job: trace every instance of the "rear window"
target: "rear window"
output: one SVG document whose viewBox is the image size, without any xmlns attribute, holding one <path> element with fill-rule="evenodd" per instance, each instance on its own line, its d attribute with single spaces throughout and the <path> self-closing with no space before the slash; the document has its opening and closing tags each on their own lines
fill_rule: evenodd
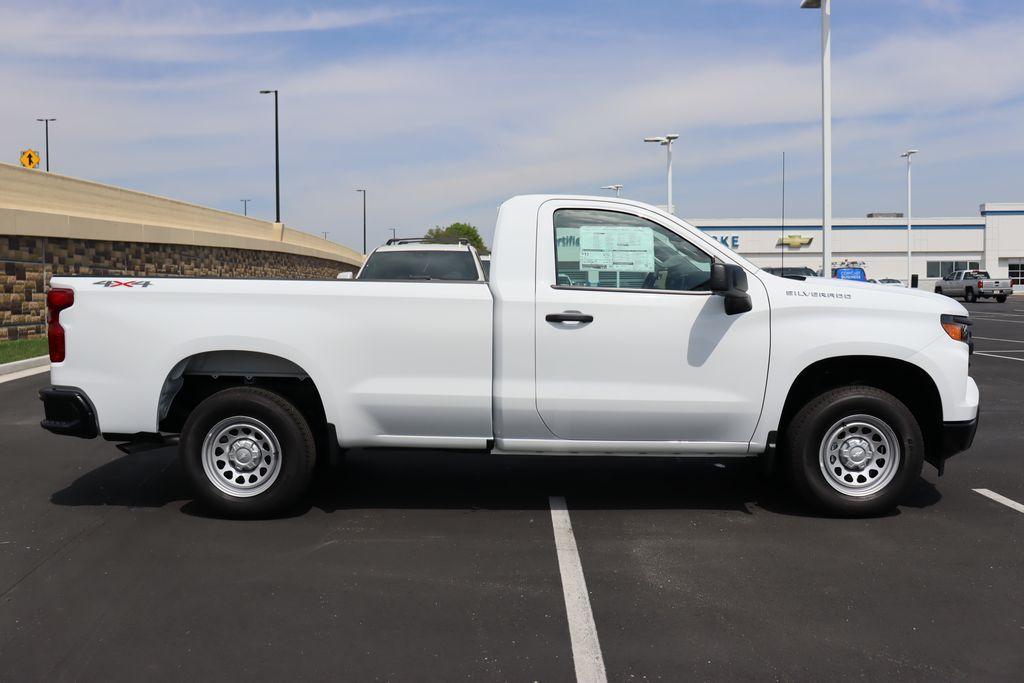
<svg viewBox="0 0 1024 683">
<path fill-rule="evenodd" d="M 973 271 L 966 276 L 968 277 L 973 277 L 983 279 L 991 279 L 987 271 Z"/>
<path fill-rule="evenodd" d="M 472 254 L 467 251 L 452 252 L 448 251 L 395 251 L 374 253 L 368 260 L 358 279 L 363 280 L 424 280 L 475 281 L 479 279 Z"/>
</svg>

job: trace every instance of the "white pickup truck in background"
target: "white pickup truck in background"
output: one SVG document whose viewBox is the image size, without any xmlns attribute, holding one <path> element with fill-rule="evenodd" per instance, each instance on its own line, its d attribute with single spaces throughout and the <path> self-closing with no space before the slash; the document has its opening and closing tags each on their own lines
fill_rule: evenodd
<svg viewBox="0 0 1024 683">
<path fill-rule="evenodd" d="M 968 373 L 970 322 L 962 305 L 929 292 L 818 278 L 795 280 L 771 276 L 680 219 L 645 204 L 614 198 L 520 195 L 499 208 L 490 280 L 338 281 L 54 278 L 48 300 L 53 385 L 40 393 L 47 413 L 41 426 L 55 433 L 112 439 L 135 450 L 180 439 L 180 456 L 198 497 L 225 515 L 272 515 L 294 504 L 308 486 L 316 459 L 346 448 L 463 449 L 488 453 L 778 458 L 805 499 L 833 515 L 871 515 L 893 508 L 918 477 L 925 460 L 942 469 L 946 457 L 970 447 L 977 424 L 979 393 Z"/>
<path fill-rule="evenodd" d="M 987 271 L 973 270 L 955 271 L 949 274 L 935 284 L 935 293 L 941 294 L 952 297 L 961 297 L 968 302 L 974 302 L 982 298 L 994 297 L 998 303 L 1004 303 L 1013 290 L 1010 281 L 991 278 Z"/>
</svg>

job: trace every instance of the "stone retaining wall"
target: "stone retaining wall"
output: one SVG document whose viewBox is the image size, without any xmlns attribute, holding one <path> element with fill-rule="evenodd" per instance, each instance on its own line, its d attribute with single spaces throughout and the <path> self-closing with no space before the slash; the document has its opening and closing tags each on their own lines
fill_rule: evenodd
<svg viewBox="0 0 1024 683">
<path fill-rule="evenodd" d="M 73 275 L 124 277 L 207 277 L 230 278 L 334 279 L 340 271 L 355 271 L 356 267 L 326 259 L 288 253 L 205 246 L 0 235 L 0 341 L 45 336 L 45 293 L 51 276 Z"/>
</svg>

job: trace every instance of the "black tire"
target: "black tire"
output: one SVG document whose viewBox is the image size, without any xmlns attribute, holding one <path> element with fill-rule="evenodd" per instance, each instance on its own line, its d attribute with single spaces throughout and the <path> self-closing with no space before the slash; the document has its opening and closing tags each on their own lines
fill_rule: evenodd
<svg viewBox="0 0 1024 683">
<path fill-rule="evenodd" d="M 924 458 L 924 441 L 918 421 L 903 403 L 887 392 L 868 386 L 850 386 L 827 391 L 812 400 L 799 411 L 785 430 L 784 442 L 790 476 L 796 489 L 812 505 L 830 514 L 847 517 L 875 516 L 890 511 L 900 502 L 908 489 L 920 476 Z M 837 489 L 842 483 L 833 484 L 826 478 L 824 458 L 820 453 L 825 441 L 838 423 L 856 415 L 863 415 L 883 423 L 891 430 L 899 447 L 898 464 L 891 464 L 887 474 L 875 482 L 880 483 L 889 475 L 888 482 L 876 491 L 865 490 L 866 495 L 849 495 Z M 870 455 L 865 473 L 877 471 L 872 464 L 876 455 Z M 846 441 L 857 438 L 852 429 Z M 861 485 L 851 480 L 850 488 Z"/>
<path fill-rule="evenodd" d="M 977 301 L 977 296 L 972 288 L 967 288 L 964 295 L 964 299 L 966 302 L 973 303 Z"/>
<path fill-rule="evenodd" d="M 1007 299 L 1007 295 L 997 295 L 995 298 L 998 303 L 1005 303 Z"/>
<path fill-rule="evenodd" d="M 934 289 L 934 293 L 939 294 L 943 294 L 941 287 L 935 287 Z"/>
<path fill-rule="evenodd" d="M 217 392 L 200 403 L 188 417 L 181 434 L 180 455 L 185 470 L 194 488 L 197 498 L 218 513 L 232 517 L 267 517 L 281 513 L 299 501 L 308 488 L 316 459 L 316 443 L 307 421 L 294 405 L 279 394 L 255 387 L 237 387 Z M 266 443 L 269 452 L 271 441 L 276 440 L 273 450 L 279 461 L 274 466 L 273 478 L 260 485 L 267 487 L 254 495 L 232 495 L 222 489 L 233 486 L 231 476 L 226 477 L 229 483 L 215 483 L 204 467 L 204 444 L 208 436 L 214 438 L 213 430 L 235 418 L 256 420 L 271 432 L 254 443 Z"/>
</svg>

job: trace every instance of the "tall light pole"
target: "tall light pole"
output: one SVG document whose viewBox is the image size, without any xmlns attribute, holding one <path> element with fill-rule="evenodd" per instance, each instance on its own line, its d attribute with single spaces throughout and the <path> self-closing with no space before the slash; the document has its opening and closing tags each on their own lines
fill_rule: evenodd
<svg viewBox="0 0 1024 683">
<path fill-rule="evenodd" d="M 329 232 L 327 231 L 322 231 L 323 239 L 327 241 L 328 237 Z"/>
<path fill-rule="evenodd" d="M 600 189 L 615 190 L 615 197 L 620 197 L 620 191 L 625 187 L 621 184 L 613 184 L 611 185 L 602 186 Z"/>
<path fill-rule="evenodd" d="M 831 0 L 802 0 L 800 8 L 811 9 L 821 9 L 822 27 L 821 31 L 822 45 L 821 75 L 822 79 L 822 147 L 823 179 L 822 202 L 822 277 L 831 277 L 832 183 L 832 170 L 831 147 L 832 141 L 831 100 L 831 43 L 830 28 Z"/>
<path fill-rule="evenodd" d="M 390 228 L 390 229 L 392 233 L 392 240 L 397 239 L 397 229 L 395 228 Z"/>
<path fill-rule="evenodd" d="M 276 222 L 281 224 L 280 199 L 280 182 L 279 159 L 279 136 L 278 113 L 278 90 L 259 90 L 260 94 L 273 94 L 274 98 L 275 141 L 275 184 L 276 206 Z"/>
<path fill-rule="evenodd" d="M 56 121 L 56 118 L 37 118 L 36 122 L 44 122 L 45 134 L 45 145 L 44 149 L 45 157 L 45 169 L 48 173 L 50 169 L 49 161 L 48 132 L 48 126 L 49 122 Z"/>
<path fill-rule="evenodd" d="M 667 153 L 667 212 L 674 215 L 675 214 L 673 202 L 672 159 L 672 146 L 674 141 L 679 138 L 679 134 L 670 134 L 663 136 L 644 137 L 644 142 L 655 142 L 666 147 Z"/>
<path fill-rule="evenodd" d="M 366 242 L 367 242 L 366 233 L 366 197 L 367 193 L 365 189 L 356 189 L 356 191 L 362 193 L 363 207 L 363 248 L 362 253 L 365 255 L 367 251 L 367 247 Z"/>
<path fill-rule="evenodd" d="M 248 202 L 253 201 L 250 199 L 241 199 L 240 201 L 242 202 L 243 206 L 243 215 L 247 217 L 247 206 Z"/>
<path fill-rule="evenodd" d="M 916 149 L 909 149 L 900 155 L 900 158 L 905 158 L 907 163 L 906 167 L 907 173 L 907 288 L 911 287 L 911 280 L 912 232 L 912 183 L 911 168 L 912 164 L 911 159 L 913 155 L 920 151 Z"/>
</svg>

